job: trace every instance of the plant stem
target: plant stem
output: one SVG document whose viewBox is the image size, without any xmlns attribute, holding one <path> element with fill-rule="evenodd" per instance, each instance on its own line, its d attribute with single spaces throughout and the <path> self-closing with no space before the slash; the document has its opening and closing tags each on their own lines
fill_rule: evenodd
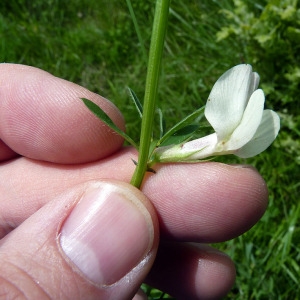
<svg viewBox="0 0 300 300">
<path fill-rule="evenodd" d="M 141 129 L 138 163 L 132 178 L 131 180 L 131 184 L 139 188 L 142 182 L 145 173 L 147 169 L 147 165 L 149 156 L 149 150 L 151 142 L 153 129 L 153 123 L 156 105 L 156 101 L 158 92 L 158 82 L 160 70 L 167 24 L 170 0 L 157 0 L 156 3 L 154 20 L 150 47 L 148 65 L 144 100 L 143 115 Z"/>
</svg>

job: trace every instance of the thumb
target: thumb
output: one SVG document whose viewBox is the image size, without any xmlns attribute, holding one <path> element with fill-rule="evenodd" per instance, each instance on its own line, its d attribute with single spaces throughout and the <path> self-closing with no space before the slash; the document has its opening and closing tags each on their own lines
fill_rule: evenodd
<svg viewBox="0 0 300 300">
<path fill-rule="evenodd" d="M 134 295 L 150 269 L 154 260 L 158 243 L 158 224 L 153 207 L 144 195 L 137 189 L 128 184 L 116 181 L 89 182 L 74 188 L 48 203 L 0 241 L 0 293 L 6 295 L 9 299 L 21 297 L 29 299 L 82 299 L 131 299 Z"/>
</svg>

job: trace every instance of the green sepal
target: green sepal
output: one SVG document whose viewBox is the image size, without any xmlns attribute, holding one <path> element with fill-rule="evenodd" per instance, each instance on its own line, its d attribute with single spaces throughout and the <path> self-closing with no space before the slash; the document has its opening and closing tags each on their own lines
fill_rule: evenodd
<svg viewBox="0 0 300 300">
<path fill-rule="evenodd" d="M 138 149 L 138 147 L 136 143 L 124 132 L 114 124 L 114 123 L 111 119 L 100 107 L 90 100 L 89 100 L 85 98 L 81 98 L 81 99 L 88 109 L 95 115 L 104 123 L 121 136 L 129 143 L 137 149 Z"/>
<path fill-rule="evenodd" d="M 173 164 L 174 162 L 179 163 L 187 163 L 185 164 L 191 163 L 195 163 L 208 162 L 213 160 L 217 157 L 209 157 L 211 158 L 201 159 L 195 160 L 191 160 L 187 161 L 183 160 L 174 161 Z"/>
</svg>

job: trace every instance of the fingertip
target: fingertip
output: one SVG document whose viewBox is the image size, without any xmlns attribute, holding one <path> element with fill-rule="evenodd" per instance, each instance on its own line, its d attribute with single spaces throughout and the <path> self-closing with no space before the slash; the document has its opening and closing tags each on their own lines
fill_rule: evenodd
<svg viewBox="0 0 300 300">
<path fill-rule="evenodd" d="M 229 256 L 222 252 L 208 246 L 204 245 L 200 245 L 197 251 L 203 251 L 204 255 L 199 259 L 198 267 L 195 274 L 195 292 L 196 296 L 195 299 L 221 299 L 226 296 L 233 286 L 235 282 L 236 276 L 236 269 L 234 263 Z"/>
<path fill-rule="evenodd" d="M 170 242 L 162 244 L 158 252 L 156 261 L 147 279 L 147 283 L 164 291 L 177 299 L 222 299 L 231 289 L 235 281 L 236 272 L 233 261 L 225 254 L 207 245 L 191 243 L 179 244 Z"/>
<path fill-rule="evenodd" d="M 39 69 L 22 65 L 8 64 L 1 64 L 0 70 L 1 93 L 2 97 L 0 107 L 0 129 L 1 137 L 5 144 L 15 152 L 30 158 L 59 163 L 84 163 L 94 161 L 109 156 L 118 150 L 123 145 L 123 139 L 97 118 L 84 106 L 81 98 L 87 98 L 99 105 L 120 129 L 125 130 L 124 120 L 119 110 L 108 100 L 78 85 L 59 78 Z"/>
<path fill-rule="evenodd" d="M 268 199 L 268 193 L 266 183 L 256 170 L 251 168 L 232 166 L 220 163 L 209 162 L 196 164 L 173 164 L 156 166 L 156 174 L 149 175 L 143 186 L 143 192 L 152 200 L 160 218 L 161 231 L 163 236 L 183 241 L 214 242 L 221 242 L 236 237 L 249 229 L 259 220 L 266 210 Z"/>
<path fill-rule="evenodd" d="M 262 212 L 260 213 L 263 214 L 267 208 L 269 195 L 268 188 L 266 182 L 259 172 L 255 167 L 251 165 L 242 164 L 230 165 L 226 165 L 225 163 L 224 167 L 228 167 L 229 169 L 233 168 L 236 173 L 236 177 L 239 178 L 243 179 L 243 185 L 248 186 L 249 194 L 251 190 L 253 194 L 257 196 L 255 197 L 260 205 L 258 209 Z"/>
<path fill-rule="evenodd" d="M 63 295 L 68 298 L 75 299 L 79 294 L 87 295 L 91 298 L 114 299 L 133 297 L 153 264 L 158 246 L 158 224 L 154 210 L 150 202 L 139 190 L 126 183 L 110 180 L 104 181 L 91 181 L 71 188 L 49 202 L 1 240 L 0 257 L 0 273 L 5 278 L 9 278 L 9 283 L 2 285 L 10 296 L 11 283 L 25 296 L 31 298 L 38 292 L 46 291 L 50 298 L 56 299 Z M 3 259 L 17 268 L 4 268 Z"/>
<path fill-rule="evenodd" d="M 72 261 L 71 265 L 75 265 L 82 274 L 97 285 L 101 287 L 111 285 L 120 280 L 151 252 L 155 251 L 157 243 L 157 227 L 153 221 L 154 217 L 146 207 L 147 200 L 141 192 L 119 182 L 109 181 L 103 181 L 92 185 L 86 190 L 63 224 L 60 232 L 59 241 L 62 250 L 68 258 L 67 261 Z"/>
</svg>

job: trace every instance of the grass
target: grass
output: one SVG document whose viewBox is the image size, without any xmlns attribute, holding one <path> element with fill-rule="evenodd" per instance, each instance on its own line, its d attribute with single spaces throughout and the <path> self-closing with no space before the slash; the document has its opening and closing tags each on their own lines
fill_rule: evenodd
<svg viewBox="0 0 300 300">
<path fill-rule="evenodd" d="M 300 43 L 297 14 L 293 15 L 293 9 L 300 9 L 297 1 L 286 0 L 281 2 L 252 0 L 242 1 L 178 1 L 171 2 L 170 18 L 159 93 L 159 106 L 164 112 L 168 127 L 204 104 L 212 85 L 222 72 L 233 66 L 242 62 L 250 63 L 261 76 L 263 87 L 267 95 L 267 105 L 280 113 L 282 125 L 280 135 L 270 149 L 258 156 L 246 161 L 258 169 L 267 182 L 270 193 L 269 208 L 260 222 L 244 235 L 228 242 L 217 245 L 232 257 L 237 266 L 237 281 L 227 299 L 296 299 L 300 293 L 299 275 L 300 271 L 300 229 L 299 225 L 300 211 L 299 199 L 300 183 L 299 167 L 300 161 L 300 110 L 298 98 L 300 77 L 298 52 Z M 139 122 L 125 87 L 129 85 L 142 100 L 145 81 L 146 67 L 143 51 L 148 51 L 152 22 L 154 1 L 132 1 L 142 39 L 138 38 L 125 1 L 107 0 L 75 0 L 71 2 L 64 0 L 31 1 L 27 0 L 5 0 L 0 2 L 0 61 L 26 64 L 41 68 L 56 75 L 84 86 L 112 100 L 123 112 L 127 121 L 127 130 L 136 140 L 139 135 Z M 150 299 L 158 299 L 162 293 L 146 287 Z M 226 162 L 242 162 L 236 158 L 229 157 Z M 276 31 L 274 35 L 267 34 L 269 27 Z"/>
</svg>

